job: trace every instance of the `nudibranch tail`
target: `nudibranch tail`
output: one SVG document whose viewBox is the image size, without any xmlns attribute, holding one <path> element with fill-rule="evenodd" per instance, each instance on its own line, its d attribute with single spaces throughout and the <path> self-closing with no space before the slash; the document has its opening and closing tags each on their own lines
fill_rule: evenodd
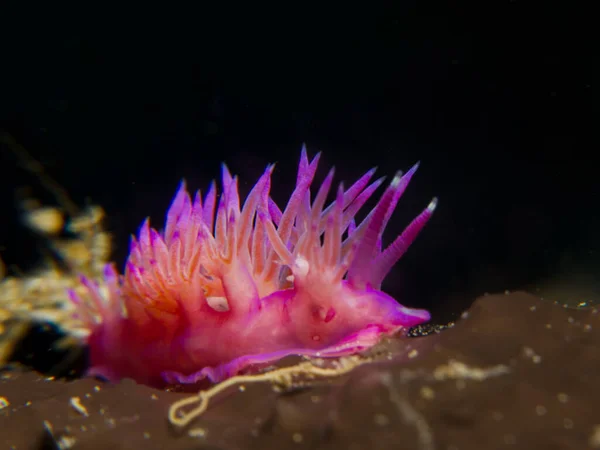
<svg viewBox="0 0 600 450">
<path fill-rule="evenodd" d="M 334 169 L 330 170 L 311 199 L 311 189 L 321 154 L 310 159 L 303 146 L 294 189 L 285 208 L 280 209 L 270 195 L 273 165 L 268 166 L 242 202 L 238 191 L 238 179 L 222 164 L 220 196 L 214 181 L 204 196 L 198 190 L 192 198 L 183 180 L 167 212 L 164 233 L 152 228 L 148 218 L 144 221 L 137 236 L 132 237 L 124 275 L 120 277 L 112 265 L 106 267 L 103 284 L 82 278 L 85 295 L 70 294 L 82 323 L 89 331 L 91 371 L 115 379 L 126 376 L 151 384 L 160 384 L 159 379 L 191 382 L 207 376 L 216 381 L 234 375 L 247 367 L 268 362 L 290 354 L 337 356 L 357 352 L 374 345 L 383 334 L 390 334 L 430 319 L 426 311 L 406 308 L 379 290 L 383 280 L 431 217 L 437 203 L 436 198 L 385 250 L 382 245 L 384 231 L 397 204 L 417 169 L 418 163 L 405 174 L 397 173 L 373 209 L 357 224 L 355 218 L 384 181 L 384 177 L 374 180 L 375 168 L 369 170 L 347 188 L 341 183 L 334 185 Z M 334 200 L 327 205 L 327 198 L 333 189 Z"/>
</svg>

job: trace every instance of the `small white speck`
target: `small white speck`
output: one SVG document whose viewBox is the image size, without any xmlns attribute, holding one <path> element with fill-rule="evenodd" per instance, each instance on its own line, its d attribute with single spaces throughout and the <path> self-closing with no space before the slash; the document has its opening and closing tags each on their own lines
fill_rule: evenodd
<svg viewBox="0 0 600 450">
<path fill-rule="evenodd" d="M 533 306 L 532 306 L 528 309 L 531 309 L 529 310 L 533 312 L 537 310 L 535 309 L 537 309 L 535 305 Z"/>
<path fill-rule="evenodd" d="M 44 427 L 52 436 L 53 432 L 53 427 L 51 423 L 49 421 L 45 420 L 44 419 L 43 424 Z"/>
<path fill-rule="evenodd" d="M 547 409 L 543 406 L 541 405 L 537 405 L 536 408 L 536 413 L 538 416 L 542 416 L 546 414 L 547 413 Z"/>
<path fill-rule="evenodd" d="M 569 396 L 565 393 L 559 393 L 557 396 L 559 402 L 563 403 L 567 403 L 569 399 Z"/>
<path fill-rule="evenodd" d="M 70 449 L 74 447 L 77 441 L 76 440 L 73 436 L 61 436 L 57 441 L 58 448 L 62 450 Z"/>
<path fill-rule="evenodd" d="M 216 311 L 220 312 L 224 312 L 229 311 L 229 306 L 226 297 L 220 296 L 208 296 L 210 297 L 206 297 L 206 301 L 210 307 Z"/>
<path fill-rule="evenodd" d="M 564 418 L 563 421 L 563 425 L 565 429 L 572 429 L 574 425 L 574 421 L 569 418 Z"/>
<path fill-rule="evenodd" d="M 417 355 L 418 357 L 418 350 L 414 349 L 413 349 L 408 353 L 408 357 L 411 359 L 416 357 Z"/>
<path fill-rule="evenodd" d="M 391 187 L 394 188 L 398 187 L 402 177 L 402 172 L 400 171 L 398 171 L 392 180 L 390 184 Z"/>
<path fill-rule="evenodd" d="M 305 277 L 308 273 L 310 268 L 310 264 L 309 263 L 305 258 L 300 255 L 298 255 L 294 262 L 294 271 L 296 275 L 301 277 L 301 278 Z"/>
<path fill-rule="evenodd" d="M 194 428 L 189 430 L 188 433 L 189 436 L 195 438 L 202 438 L 206 437 L 207 431 L 203 428 L 197 427 L 199 428 Z"/>
<path fill-rule="evenodd" d="M 549 323 L 544 326 L 548 329 L 552 329 L 552 325 Z"/>
<path fill-rule="evenodd" d="M 292 435 L 292 439 L 294 443 L 301 443 L 303 440 L 303 435 L 300 433 L 295 433 Z"/>
<path fill-rule="evenodd" d="M 534 364 L 539 364 L 542 360 L 541 356 L 536 354 L 534 350 L 532 348 L 528 347 L 523 347 L 523 352 L 526 357 L 531 358 L 532 362 L 536 363 Z"/>
<path fill-rule="evenodd" d="M 438 203 L 438 199 L 437 198 L 433 198 L 429 204 L 427 208 L 428 212 L 432 213 L 436 208 Z"/>
<path fill-rule="evenodd" d="M 585 324 L 583 328 L 584 331 L 588 332 L 592 330 L 592 326 L 589 324 Z"/>
<path fill-rule="evenodd" d="M 421 397 L 425 398 L 423 399 L 431 400 L 435 398 L 435 392 L 431 387 L 427 386 L 423 386 L 420 391 Z"/>
<path fill-rule="evenodd" d="M 77 397 L 71 397 L 70 402 L 71 405 L 73 409 L 74 409 L 79 413 L 84 416 L 87 417 L 89 416 L 87 409 L 81 404 L 81 400 L 80 397 L 75 396 Z"/>
<path fill-rule="evenodd" d="M 246 388 L 244 385 L 240 385 L 238 388 L 239 391 L 241 392 L 245 392 Z"/>
<path fill-rule="evenodd" d="M 385 426 L 389 424 L 389 417 L 384 414 L 379 413 L 375 415 L 373 419 L 375 424 L 379 426 Z"/>
</svg>

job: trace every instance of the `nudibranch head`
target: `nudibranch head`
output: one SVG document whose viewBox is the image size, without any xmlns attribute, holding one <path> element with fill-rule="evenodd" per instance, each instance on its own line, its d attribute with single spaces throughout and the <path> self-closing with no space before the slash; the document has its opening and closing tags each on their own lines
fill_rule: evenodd
<svg viewBox="0 0 600 450">
<path fill-rule="evenodd" d="M 341 183 L 336 189 L 334 202 L 324 207 L 333 182 L 334 170 L 330 171 L 312 199 L 310 190 L 319 160 L 319 153 L 310 161 L 303 147 L 295 189 L 283 211 L 269 197 L 273 165 L 268 166 L 241 206 L 237 179 L 223 165 L 220 197 L 214 181 L 204 197 L 198 191 L 192 198 L 183 181 L 168 212 L 164 232 L 160 233 L 144 221 L 137 238 L 133 237 L 124 275 L 120 276 L 112 265 L 106 267 L 102 285 L 82 277 L 87 294 L 81 298 L 71 291 L 79 317 L 89 331 L 91 372 L 113 380 L 129 377 L 146 384 L 191 383 L 206 377 L 218 382 L 251 366 L 268 363 L 291 354 L 327 357 L 347 355 L 369 348 L 384 335 L 393 334 L 429 320 L 428 311 L 404 307 L 380 290 L 383 279 L 407 249 L 430 218 L 436 206 L 435 198 L 386 249 L 382 247 L 383 232 L 397 203 L 417 169 L 417 164 L 405 174 L 396 174 L 376 205 L 358 225 L 354 217 L 382 183 L 383 178 L 371 182 L 375 169 L 368 171 L 347 189 Z"/>
</svg>

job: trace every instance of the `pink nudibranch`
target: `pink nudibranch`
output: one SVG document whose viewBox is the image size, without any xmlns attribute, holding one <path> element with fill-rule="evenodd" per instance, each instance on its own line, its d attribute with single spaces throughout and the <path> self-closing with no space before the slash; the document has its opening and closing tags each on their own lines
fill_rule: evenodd
<svg viewBox="0 0 600 450">
<path fill-rule="evenodd" d="M 159 386 L 170 383 L 193 383 L 207 377 L 215 383 L 251 367 L 269 363 L 288 355 L 331 357 L 353 354 L 373 346 L 383 336 L 400 332 L 431 319 L 428 311 L 404 307 L 379 289 L 383 279 L 407 249 L 430 218 L 437 204 L 435 198 L 390 245 L 382 250 L 382 235 L 392 213 L 418 166 L 414 166 L 405 174 L 397 173 L 372 211 L 357 226 L 354 216 L 383 182 L 383 178 L 371 182 L 375 169 L 370 170 L 347 189 L 340 183 L 333 203 L 324 207 L 333 179 L 333 168 L 328 174 L 311 202 L 310 191 L 320 154 L 309 160 L 303 147 L 295 188 L 284 211 L 269 197 L 273 165 L 268 166 L 240 208 L 238 181 L 223 164 L 221 194 L 218 199 L 214 181 L 203 198 L 198 190 L 193 200 L 183 181 L 168 211 L 164 233 L 159 233 L 144 221 L 137 239 L 133 237 L 124 275 L 118 275 L 113 265 L 105 267 L 104 287 L 82 276 L 86 294 L 79 296 L 71 290 L 70 297 L 77 306 L 76 314 L 89 331 L 90 372 L 114 381 L 128 376 L 141 383 Z"/>
</svg>

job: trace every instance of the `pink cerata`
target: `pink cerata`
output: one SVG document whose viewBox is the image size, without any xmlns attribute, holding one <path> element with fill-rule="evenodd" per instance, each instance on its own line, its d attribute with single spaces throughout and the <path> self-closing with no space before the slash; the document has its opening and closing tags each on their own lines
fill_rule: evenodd
<svg viewBox="0 0 600 450">
<path fill-rule="evenodd" d="M 218 198 L 214 181 L 203 198 L 198 190 L 192 200 L 183 181 L 168 211 L 164 233 L 151 228 L 148 219 L 142 225 L 137 239 L 133 237 L 124 275 L 118 275 L 113 265 L 106 266 L 104 287 L 82 276 L 86 294 L 80 297 L 71 290 L 70 297 L 77 306 L 77 314 L 89 330 L 90 373 L 114 380 L 129 377 L 141 383 L 157 386 L 179 383 L 194 383 L 206 377 L 217 382 L 249 369 L 273 362 L 287 355 L 305 355 L 315 357 L 334 357 L 352 354 L 374 346 L 382 336 L 402 332 L 431 318 L 426 310 L 406 308 L 380 290 L 383 279 L 407 249 L 430 218 L 436 206 L 436 199 L 386 248 L 382 251 L 382 234 L 398 201 L 417 169 L 418 163 L 405 174 L 397 173 L 373 209 L 357 226 L 353 218 L 382 183 L 384 178 L 371 182 L 375 169 L 370 170 L 347 189 L 341 183 L 330 206 L 324 206 L 333 181 L 334 169 L 330 171 L 311 200 L 310 187 L 314 178 L 320 153 L 310 162 L 303 147 L 295 188 L 283 212 L 270 197 L 271 177 L 274 166 L 270 164 L 240 206 L 237 180 L 223 164 L 221 194 Z"/>
</svg>

